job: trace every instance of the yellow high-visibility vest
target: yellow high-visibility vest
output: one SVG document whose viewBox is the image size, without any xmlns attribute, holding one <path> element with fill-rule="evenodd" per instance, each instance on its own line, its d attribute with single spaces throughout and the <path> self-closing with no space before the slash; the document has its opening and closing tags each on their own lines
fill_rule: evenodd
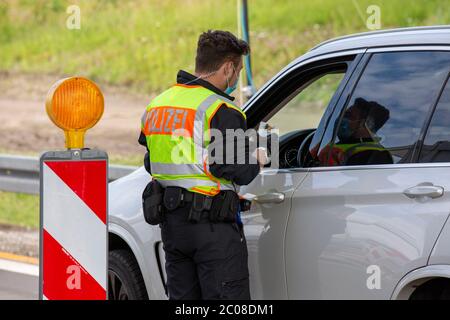
<svg viewBox="0 0 450 320">
<path fill-rule="evenodd" d="M 160 182 L 164 187 L 171 186 L 182 187 L 190 191 L 210 195 L 215 195 L 221 190 L 236 190 L 232 182 L 227 180 L 214 177 L 209 171 L 207 157 L 208 153 L 207 147 L 210 142 L 209 132 L 211 120 L 216 112 L 223 104 L 240 112 L 245 119 L 245 114 L 229 100 L 200 85 L 190 85 L 176 84 L 153 99 L 146 109 L 141 122 L 141 128 L 145 136 L 150 155 L 150 167 L 152 176 Z"/>
</svg>

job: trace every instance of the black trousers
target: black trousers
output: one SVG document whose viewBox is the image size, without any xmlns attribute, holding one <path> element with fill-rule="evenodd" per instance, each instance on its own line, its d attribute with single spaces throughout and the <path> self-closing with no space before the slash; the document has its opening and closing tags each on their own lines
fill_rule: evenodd
<svg viewBox="0 0 450 320">
<path fill-rule="evenodd" d="M 179 208 L 166 214 L 166 221 L 161 224 L 161 232 L 166 261 L 167 285 L 170 300 L 178 300 L 187 299 L 192 300 L 203 299 L 207 300 L 220 299 L 250 299 L 247 244 L 242 227 L 235 223 L 210 223 L 206 217 L 197 223 L 188 222 L 189 206 Z"/>
</svg>

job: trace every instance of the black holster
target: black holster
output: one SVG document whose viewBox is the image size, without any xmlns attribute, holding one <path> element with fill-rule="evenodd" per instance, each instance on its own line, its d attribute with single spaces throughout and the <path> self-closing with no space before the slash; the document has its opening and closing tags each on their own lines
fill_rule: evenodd
<svg viewBox="0 0 450 320">
<path fill-rule="evenodd" d="M 210 210 L 212 206 L 213 200 L 213 198 L 208 196 L 203 195 L 198 193 L 193 193 L 192 196 L 192 201 L 188 217 L 188 221 L 194 223 L 196 223 L 200 221 L 202 216 L 205 211 L 206 210 Z"/>
<path fill-rule="evenodd" d="M 210 212 L 210 221 L 215 222 L 235 222 L 237 213 L 239 208 L 239 197 L 237 193 L 233 191 L 229 190 L 224 190 L 226 191 L 222 191 L 214 197 L 212 205 Z"/>
<path fill-rule="evenodd" d="M 172 187 L 170 186 L 165 188 L 164 192 L 163 201 L 164 206 L 167 211 L 172 211 L 176 209 L 184 204 L 183 199 L 183 189 L 179 187 Z"/>
<path fill-rule="evenodd" d="M 165 221 L 165 210 L 163 204 L 163 198 L 164 190 L 160 183 L 157 180 L 153 179 L 147 185 L 143 192 L 142 197 L 142 201 L 144 217 L 146 222 L 152 225 L 157 225 Z"/>
</svg>

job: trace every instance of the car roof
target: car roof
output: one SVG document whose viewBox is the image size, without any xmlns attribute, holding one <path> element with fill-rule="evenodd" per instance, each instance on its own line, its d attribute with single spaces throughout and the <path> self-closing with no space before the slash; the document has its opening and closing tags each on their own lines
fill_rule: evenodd
<svg viewBox="0 0 450 320">
<path fill-rule="evenodd" d="M 450 45 L 450 24 L 443 26 L 416 27 L 392 29 L 368 32 L 355 34 L 336 38 L 323 42 L 311 49 L 306 55 L 310 56 L 314 56 L 332 52 L 356 49 L 390 46 L 415 45 Z"/>
<path fill-rule="evenodd" d="M 361 33 L 340 37 L 328 40 L 319 44 L 304 54 L 294 60 L 281 70 L 281 73 L 300 62 L 316 56 L 334 52 L 363 49 L 392 46 L 436 45 L 450 45 L 450 25 L 444 25 L 442 26 L 430 26 L 390 29 Z"/>
<path fill-rule="evenodd" d="M 318 50 L 329 50 L 333 48 L 349 49 L 365 47 L 374 47 L 396 45 L 408 45 L 431 44 L 437 44 L 446 45 L 450 44 L 450 25 L 446 25 L 444 26 L 433 26 L 417 27 L 390 29 L 354 34 L 346 36 L 334 38 L 324 42 L 314 47 L 309 51 Z"/>
</svg>

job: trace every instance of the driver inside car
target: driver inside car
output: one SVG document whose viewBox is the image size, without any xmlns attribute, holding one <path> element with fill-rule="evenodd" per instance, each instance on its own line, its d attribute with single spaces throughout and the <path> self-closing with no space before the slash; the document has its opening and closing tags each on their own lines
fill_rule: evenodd
<svg viewBox="0 0 450 320">
<path fill-rule="evenodd" d="M 349 107 L 345 112 L 337 132 L 337 142 L 328 151 L 321 154 L 329 154 L 328 165 L 332 166 L 347 165 L 392 164 L 393 160 L 391 153 L 381 144 L 381 138 L 375 133 L 386 123 L 389 118 L 389 110 L 381 105 L 374 101 L 368 101 L 362 98 L 357 98 L 352 106 Z"/>
</svg>

